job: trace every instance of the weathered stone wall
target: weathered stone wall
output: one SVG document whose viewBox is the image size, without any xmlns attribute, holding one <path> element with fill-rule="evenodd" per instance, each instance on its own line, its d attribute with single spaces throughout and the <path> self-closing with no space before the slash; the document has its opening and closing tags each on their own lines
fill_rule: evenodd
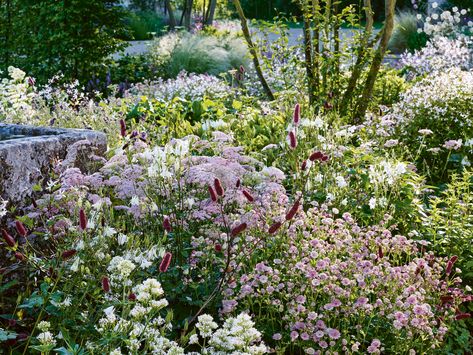
<svg viewBox="0 0 473 355">
<path fill-rule="evenodd" d="M 6 135 L 26 135 L 24 138 L 0 141 L 0 196 L 12 202 L 19 202 L 33 193 L 32 188 L 35 184 L 47 181 L 52 168 L 61 160 L 68 165 L 86 167 L 93 161 L 95 156 L 102 156 L 107 151 L 107 143 L 105 134 L 97 132 L 84 130 L 71 130 L 0 124 L 0 132 Z"/>
</svg>

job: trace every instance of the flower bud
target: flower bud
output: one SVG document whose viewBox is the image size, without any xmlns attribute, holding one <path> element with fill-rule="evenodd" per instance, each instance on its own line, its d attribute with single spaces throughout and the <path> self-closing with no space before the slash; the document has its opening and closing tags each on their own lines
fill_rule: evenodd
<svg viewBox="0 0 473 355">
<path fill-rule="evenodd" d="M 163 227 L 168 233 L 172 231 L 172 228 L 169 217 L 165 216 L 163 222 Z"/>
<path fill-rule="evenodd" d="M 132 301 L 136 300 L 136 295 L 134 293 L 130 293 L 128 297 L 129 300 Z"/>
<path fill-rule="evenodd" d="M 242 192 L 245 197 L 246 197 L 249 202 L 254 202 L 254 198 L 247 190 L 243 190 L 243 192 Z"/>
<path fill-rule="evenodd" d="M 85 230 L 87 227 L 88 222 L 87 219 L 85 212 L 83 209 L 80 209 L 79 214 L 79 225 L 81 230 Z"/>
<path fill-rule="evenodd" d="M 2 229 L 2 235 L 5 241 L 8 245 L 8 246 L 13 247 L 15 246 L 15 241 L 13 237 L 9 234 L 8 233 L 5 229 Z"/>
<path fill-rule="evenodd" d="M 160 264 L 159 269 L 162 273 L 166 272 L 170 265 L 171 259 L 172 259 L 172 255 L 170 252 L 166 252 Z"/>
<path fill-rule="evenodd" d="M 291 220 L 294 217 L 298 210 L 300 206 L 300 199 L 298 199 L 294 204 L 290 210 L 288 212 L 285 217 L 287 221 Z"/>
<path fill-rule="evenodd" d="M 221 244 L 215 244 L 214 248 L 216 252 L 220 252 L 222 251 L 222 247 Z"/>
<path fill-rule="evenodd" d="M 293 121 L 296 126 L 299 124 L 300 120 L 300 105 L 298 102 L 295 107 L 293 117 Z"/>
<path fill-rule="evenodd" d="M 16 231 L 17 229 L 18 234 L 24 237 L 27 235 L 27 231 L 25 227 L 22 222 L 17 220 L 16 222 L 15 220 Z"/>
<path fill-rule="evenodd" d="M 70 249 L 72 250 L 67 250 L 62 253 L 62 259 L 65 260 L 69 259 L 70 258 L 76 254 L 78 252 L 74 249 Z"/>
<path fill-rule="evenodd" d="M 268 233 L 271 234 L 272 234 L 276 233 L 277 229 L 278 231 L 279 229 L 282 225 L 282 223 L 280 222 L 275 222 L 273 225 L 272 224 L 268 230 Z"/>
<path fill-rule="evenodd" d="M 301 170 L 304 171 L 306 170 L 307 166 L 307 160 L 304 160 L 301 165 Z"/>
<path fill-rule="evenodd" d="M 324 156 L 322 152 L 318 151 L 317 151 L 313 153 L 309 156 L 309 160 L 313 162 L 316 160 L 322 160 L 323 156 Z"/>
<path fill-rule="evenodd" d="M 208 190 L 210 195 L 211 200 L 214 202 L 218 201 L 217 200 L 217 196 L 214 190 L 211 186 L 208 186 Z"/>
<path fill-rule="evenodd" d="M 460 312 L 456 314 L 455 319 L 458 320 L 466 319 L 471 317 L 471 314 L 470 313 L 466 313 Z"/>
<path fill-rule="evenodd" d="M 120 119 L 120 133 L 122 137 L 125 137 L 126 135 L 126 124 L 124 120 L 122 119 Z"/>
<path fill-rule="evenodd" d="M 107 277 L 103 277 L 101 281 L 102 285 L 102 288 L 105 293 L 109 293 L 110 291 L 110 283 L 108 278 Z"/>
<path fill-rule="evenodd" d="M 224 197 L 224 190 L 219 179 L 217 178 L 214 179 L 214 184 L 215 190 L 218 196 L 222 197 L 223 195 Z"/>
<path fill-rule="evenodd" d="M 291 149 L 295 149 L 297 146 L 297 139 L 295 133 L 292 131 L 290 131 L 288 135 L 288 137 L 289 145 Z"/>
<path fill-rule="evenodd" d="M 20 261 L 22 261 L 26 259 L 24 255 L 23 254 L 19 252 L 15 252 L 15 258 Z"/>
<path fill-rule="evenodd" d="M 450 274 L 452 270 L 454 265 L 458 258 L 457 256 L 452 256 L 448 262 L 446 268 L 446 274 L 448 275 Z"/>
<path fill-rule="evenodd" d="M 243 223 L 235 227 L 231 230 L 231 236 L 234 237 L 243 232 L 247 228 L 247 224 L 245 223 Z"/>
<path fill-rule="evenodd" d="M 238 180 L 237 178 L 236 185 L 235 184 L 236 188 L 239 188 L 241 186 L 241 182 L 239 178 Z"/>
</svg>

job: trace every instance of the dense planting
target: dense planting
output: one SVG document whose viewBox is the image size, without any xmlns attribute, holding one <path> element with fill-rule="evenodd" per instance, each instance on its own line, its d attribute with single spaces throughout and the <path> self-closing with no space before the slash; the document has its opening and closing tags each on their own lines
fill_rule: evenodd
<svg viewBox="0 0 473 355">
<path fill-rule="evenodd" d="M 54 170 L 35 190 L 32 198 L 19 205 L 0 199 L 0 353 L 118 354 L 262 354 L 266 353 L 293 354 L 459 354 L 471 351 L 473 257 L 472 232 L 473 76 L 466 9 L 431 15 L 418 29 L 425 35 L 426 47 L 402 56 L 394 68 L 384 65 L 376 78 L 365 117 L 352 115 L 366 86 L 355 85 L 349 101 L 342 101 L 356 69 L 362 82 L 370 76 L 368 67 L 345 64 L 364 37 L 349 38 L 339 62 L 320 53 L 320 96 L 311 92 L 303 46 L 289 46 L 283 32 L 277 41 L 258 40 L 260 65 L 276 100 L 269 101 L 254 66 L 248 61 L 246 44 L 233 23 L 184 35 L 171 33 L 157 40 L 144 60 L 146 80 L 134 80 L 135 84 L 106 85 L 106 90 L 91 92 L 76 82 L 68 83 L 59 75 L 42 86 L 18 68 L 8 67 L 8 76 L 0 84 L 0 122 L 92 129 L 107 132 L 109 149 L 105 157 L 93 156 L 94 165 L 79 168 L 70 164 L 76 154 L 90 154 L 86 140 L 72 145 L 65 160 L 54 162 Z M 323 20 L 336 25 L 352 19 L 348 9 L 342 16 Z M 374 51 L 362 59 L 369 63 Z"/>
</svg>

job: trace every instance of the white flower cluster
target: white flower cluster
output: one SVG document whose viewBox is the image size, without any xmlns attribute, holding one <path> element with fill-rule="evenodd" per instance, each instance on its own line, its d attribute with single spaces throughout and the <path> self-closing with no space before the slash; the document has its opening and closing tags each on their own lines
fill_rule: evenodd
<svg viewBox="0 0 473 355">
<path fill-rule="evenodd" d="M 370 165 L 369 170 L 369 174 L 370 182 L 376 186 L 383 185 L 391 185 L 395 183 L 401 176 L 407 172 L 407 164 L 400 162 L 393 162 L 384 160 L 375 165 Z"/>
<path fill-rule="evenodd" d="M 7 213 L 7 208 L 8 201 L 1 198 L 0 199 L 0 218 L 4 217 Z"/>
<path fill-rule="evenodd" d="M 34 83 L 29 77 L 26 77 L 26 73 L 17 68 L 11 66 L 7 68 L 10 79 L 6 78 L 0 81 L 0 121 L 19 123 L 27 123 L 30 118 L 34 116 L 35 112 L 33 105 L 34 94 L 31 88 Z"/>
<path fill-rule="evenodd" d="M 453 39 L 443 36 L 436 36 L 427 42 L 426 46 L 420 50 L 417 50 L 413 53 L 406 52 L 401 55 L 400 63 L 403 67 L 407 67 L 412 74 L 417 75 L 422 75 L 437 72 L 444 71 L 451 68 L 458 68 L 467 70 L 473 67 L 472 42 L 470 37 L 464 37 Z"/>
<path fill-rule="evenodd" d="M 455 37 L 464 33 L 473 31 L 473 22 L 471 21 L 466 22 L 467 20 L 465 16 L 469 13 L 466 9 L 458 9 L 458 7 L 453 7 L 451 11 L 447 10 L 440 13 L 434 13 L 425 18 L 423 28 L 418 31 L 423 32 L 429 36 L 433 37 L 438 36 L 446 36 Z M 423 19 L 423 15 L 417 15 L 419 20 Z"/>
<path fill-rule="evenodd" d="M 217 355 L 232 354 L 263 354 L 268 352 L 267 348 L 261 340 L 261 333 L 254 328 L 254 323 L 249 315 L 242 313 L 236 317 L 228 318 L 222 327 L 217 329 L 218 326 L 210 315 L 202 315 L 198 317 L 198 322 L 196 325 L 202 338 L 208 338 L 209 347 L 201 350 L 203 354 L 213 354 Z"/>
<path fill-rule="evenodd" d="M 42 321 L 38 323 L 37 328 L 42 332 L 36 336 L 37 340 L 43 345 L 48 346 L 52 346 L 56 345 L 56 340 L 54 335 L 49 331 L 51 327 L 50 323 L 46 321 Z"/>
<path fill-rule="evenodd" d="M 127 95 L 138 96 L 144 95 L 150 98 L 154 98 L 165 101 L 169 101 L 175 98 L 185 99 L 191 101 L 201 100 L 205 97 L 220 98 L 228 94 L 230 87 L 222 80 L 214 76 L 206 74 L 189 74 L 183 71 L 175 79 L 161 80 L 134 85 L 127 93 Z"/>
<path fill-rule="evenodd" d="M 111 279 L 114 281 L 128 281 L 129 276 L 136 267 L 136 265 L 131 261 L 127 259 L 120 256 L 115 256 L 111 260 L 107 269 L 111 274 Z"/>
<path fill-rule="evenodd" d="M 156 313 L 165 308 L 168 304 L 167 300 L 163 298 L 163 291 L 160 283 L 155 279 L 149 278 L 142 283 L 134 287 L 133 291 L 136 293 L 136 301 L 134 306 L 129 313 L 123 311 L 120 316 L 116 315 L 114 305 L 104 309 L 105 316 L 100 319 L 96 327 L 97 331 L 104 335 L 107 334 L 121 337 L 127 339 L 126 345 L 130 353 L 136 353 L 146 344 L 152 354 L 184 354 L 184 349 L 180 347 L 177 343 L 168 339 L 164 335 L 166 330 L 172 328 L 171 324 Z M 116 348 L 116 354 L 121 353 L 122 349 Z"/>
<path fill-rule="evenodd" d="M 459 127 L 465 127 L 465 133 L 468 127 L 473 127 L 473 117 L 471 114 L 471 106 L 473 103 L 473 71 L 463 71 L 457 68 L 429 76 L 413 85 L 410 89 L 403 93 L 400 101 L 393 108 L 393 112 L 388 116 L 398 123 L 400 122 L 407 123 L 420 115 L 424 115 L 428 112 L 429 121 L 452 122 Z M 461 106 L 457 105 L 451 105 L 457 103 L 461 103 Z"/>
<path fill-rule="evenodd" d="M 135 159 L 137 160 L 144 159 L 149 166 L 147 167 L 148 176 L 152 178 L 160 177 L 164 179 L 170 179 L 178 175 L 182 168 L 182 161 L 189 155 L 190 145 L 190 140 L 176 139 L 161 147 L 157 146 L 151 149 L 147 149 L 142 153 L 136 155 Z"/>
</svg>

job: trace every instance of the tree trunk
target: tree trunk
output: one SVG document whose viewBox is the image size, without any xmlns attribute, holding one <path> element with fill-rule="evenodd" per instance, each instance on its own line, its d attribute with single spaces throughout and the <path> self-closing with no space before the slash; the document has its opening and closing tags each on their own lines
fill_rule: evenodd
<svg viewBox="0 0 473 355">
<path fill-rule="evenodd" d="M 165 0 L 165 7 L 169 15 L 169 26 L 171 30 L 174 30 L 176 26 L 176 22 L 174 12 L 174 10 L 170 0 Z"/>
<path fill-rule="evenodd" d="M 191 22 L 193 7 L 193 0 L 186 0 L 185 14 L 184 17 L 184 24 L 185 28 L 189 31 L 191 30 Z"/>
<path fill-rule="evenodd" d="M 312 105 L 315 103 L 315 95 L 314 76 L 312 54 L 312 40 L 310 28 L 310 23 L 308 18 L 305 15 L 303 20 L 304 28 L 304 42 L 305 58 L 307 78 L 308 91 L 309 95 L 309 104 Z"/>
<path fill-rule="evenodd" d="M 370 37 L 372 33 L 374 20 L 373 19 L 373 13 L 372 9 L 371 0 L 364 0 L 364 4 L 366 19 L 365 32 L 360 44 L 358 51 L 357 59 L 355 64 L 352 70 L 352 74 L 350 78 L 341 103 L 340 107 L 340 111 L 341 115 L 345 115 L 347 113 L 348 107 L 353 96 L 357 83 L 362 72 L 363 67 L 367 53 L 370 49 L 368 43 Z"/>
<path fill-rule="evenodd" d="M 210 0 L 205 19 L 205 25 L 211 26 L 213 24 L 215 13 L 217 2 L 217 0 Z"/>
<path fill-rule="evenodd" d="M 235 6 L 239 16 L 243 33 L 249 48 L 250 53 L 252 57 L 256 72 L 266 94 L 271 101 L 274 100 L 274 96 L 267 82 L 264 77 L 259 61 L 257 52 L 252 40 L 244 13 L 239 0 L 232 0 Z"/>
<path fill-rule="evenodd" d="M 354 118 L 359 121 L 364 119 L 368 106 L 369 102 L 372 98 L 372 94 L 375 82 L 384 57 L 386 53 L 387 47 L 393 31 L 394 25 L 394 21 L 396 0 L 385 0 L 385 7 L 386 17 L 381 38 L 380 43 L 373 59 L 363 91 L 362 96 L 357 104 L 357 107 Z"/>
</svg>

